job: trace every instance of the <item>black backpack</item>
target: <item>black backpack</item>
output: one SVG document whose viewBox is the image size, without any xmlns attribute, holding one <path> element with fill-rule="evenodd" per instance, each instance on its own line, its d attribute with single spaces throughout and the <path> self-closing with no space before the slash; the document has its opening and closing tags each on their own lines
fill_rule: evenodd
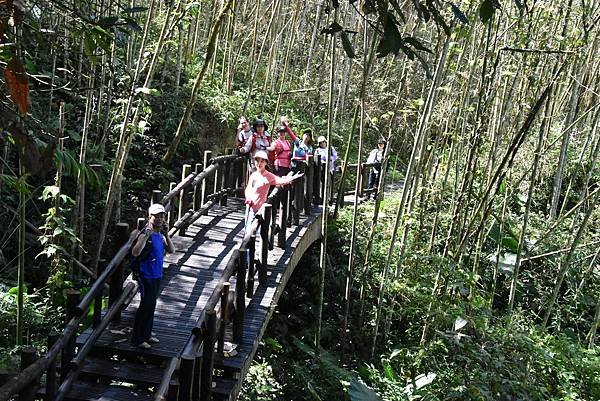
<svg viewBox="0 0 600 401">
<path fill-rule="evenodd" d="M 127 263 L 133 275 L 133 276 L 136 281 L 139 276 L 141 262 L 147 259 L 152 251 L 152 244 L 151 237 L 148 237 L 142 251 L 137 257 L 132 254 L 133 244 L 128 253 L 127 259 Z M 136 238 L 132 243 L 135 244 L 140 235 L 145 235 L 147 228 L 143 228 L 140 232 Z"/>
</svg>

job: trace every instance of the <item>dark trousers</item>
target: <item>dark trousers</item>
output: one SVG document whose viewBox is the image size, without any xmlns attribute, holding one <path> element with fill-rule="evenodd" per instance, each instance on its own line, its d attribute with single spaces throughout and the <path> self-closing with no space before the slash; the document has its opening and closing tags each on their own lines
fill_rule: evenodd
<svg viewBox="0 0 600 401">
<path fill-rule="evenodd" d="M 161 278 L 145 278 L 140 276 L 139 279 L 141 299 L 135 318 L 131 340 L 132 344 L 137 345 L 150 339 L 153 325 L 155 309 L 160 286 Z"/>
<path fill-rule="evenodd" d="M 376 189 L 378 185 L 380 172 L 372 170 L 369 174 L 368 181 L 368 189 Z"/>
</svg>

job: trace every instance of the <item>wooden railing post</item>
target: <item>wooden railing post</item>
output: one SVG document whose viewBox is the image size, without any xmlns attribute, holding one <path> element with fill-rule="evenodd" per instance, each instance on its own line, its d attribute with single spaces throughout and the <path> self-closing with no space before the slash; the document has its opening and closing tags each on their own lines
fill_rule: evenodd
<svg viewBox="0 0 600 401">
<path fill-rule="evenodd" d="M 37 360 L 37 355 L 35 347 L 26 347 L 21 350 L 20 370 L 22 371 L 32 364 Z M 39 382 L 39 378 L 35 378 L 29 386 L 27 386 L 19 392 L 19 401 L 33 401 L 37 388 Z"/>
<path fill-rule="evenodd" d="M 269 250 L 273 250 L 274 245 L 275 243 L 275 239 L 276 229 L 278 221 L 277 219 L 278 215 L 279 207 L 275 207 L 275 204 L 279 206 L 279 202 L 271 205 L 271 223 L 269 239 Z"/>
<path fill-rule="evenodd" d="M 213 193 L 215 193 L 219 192 L 222 188 L 223 163 L 220 161 L 218 162 L 217 163 L 217 167 L 215 170 L 214 174 L 214 178 Z"/>
<path fill-rule="evenodd" d="M 255 260 L 256 239 L 256 235 L 254 232 L 250 237 L 248 245 L 249 256 L 248 263 L 247 284 L 246 293 L 248 298 L 252 298 L 254 291 L 254 285 L 255 265 L 254 258 Z"/>
<path fill-rule="evenodd" d="M 160 190 L 153 190 L 151 196 L 151 204 L 160 203 L 161 197 L 162 199 L 162 194 Z"/>
<path fill-rule="evenodd" d="M 178 400 L 179 392 L 179 385 L 174 380 L 173 382 L 169 384 L 169 387 L 167 395 L 167 400 L 171 401 L 172 400 Z"/>
<path fill-rule="evenodd" d="M 236 310 L 233 325 L 233 341 L 240 344 L 243 338 L 243 324 L 245 312 L 245 278 L 246 274 L 247 252 L 248 251 L 244 248 L 238 250 L 237 260 L 236 287 Z"/>
<path fill-rule="evenodd" d="M 212 187 L 210 183 L 209 177 L 207 177 L 203 180 L 202 185 L 202 204 L 206 203 L 210 194 L 212 194 Z M 210 166 L 209 162 L 212 157 L 212 152 L 210 151 L 205 151 L 204 154 L 204 158 L 203 162 L 204 168 L 206 168 Z"/>
<path fill-rule="evenodd" d="M 264 206 L 264 210 L 263 221 L 260 226 L 261 246 L 261 256 L 259 270 L 258 274 L 259 280 L 260 285 L 267 285 L 267 269 L 268 253 L 270 245 L 269 242 L 269 231 L 271 224 L 272 208 L 271 204 L 266 203 Z"/>
<path fill-rule="evenodd" d="M 226 327 L 229 321 L 228 317 L 229 313 L 229 304 L 228 300 L 229 296 L 230 282 L 224 282 L 221 291 L 220 322 L 218 338 L 218 344 L 217 351 L 219 355 L 222 355 L 224 348 L 224 344 Z"/>
<path fill-rule="evenodd" d="M 109 308 L 118 300 L 122 293 L 123 289 L 124 264 L 127 261 L 123 260 L 118 266 L 112 274 L 110 279 L 109 294 Z M 123 245 L 128 241 L 129 235 L 129 224 L 121 222 L 116 225 L 115 255 Z M 120 320 L 121 316 L 121 311 L 119 310 L 115 316 L 115 320 Z"/>
<path fill-rule="evenodd" d="M 62 351 L 61 360 L 61 382 L 63 382 L 67 376 L 70 369 L 70 362 L 73 358 L 75 351 L 75 343 L 76 339 L 74 334 Z M 66 311 L 65 324 L 69 322 L 72 318 L 76 316 L 78 306 L 80 299 L 80 294 L 79 290 L 69 289 L 66 292 Z"/>
<path fill-rule="evenodd" d="M 46 372 L 46 381 L 45 400 L 53 400 L 57 390 L 57 362 L 55 357 L 50 363 Z M 59 334 L 55 332 L 51 332 L 48 336 L 47 343 L 48 349 L 49 351 L 59 338 Z"/>
<path fill-rule="evenodd" d="M 201 380 L 202 370 L 203 358 L 201 353 L 197 352 L 195 358 L 193 375 L 192 386 L 192 400 L 196 401 L 200 399 L 201 387 Z"/>
<path fill-rule="evenodd" d="M 289 189 L 285 186 L 281 188 L 280 196 L 281 196 L 280 202 L 279 221 L 280 230 L 278 234 L 278 238 L 277 245 L 281 248 L 285 248 L 286 239 L 287 223 L 287 216 L 289 197 Z"/>
<path fill-rule="evenodd" d="M 313 179 L 313 203 L 318 206 L 318 205 L 322 204 L 323 191 L 323 187 L 321 184 L 321 175 L 322 165 L 320 157 L 315 157 L 315 165 Z"/>
<path fill-rule="evenodd" d="M 299 217 L 304 208 L 304 187 L 305 177 L 301 177 L 301 178 L 294 180 L 293 188 L 294 192 L 294 198 L 293 219 L 295 225 L 299 225 Z M 305 173 L 305 163 L 299 162 L 297 165 L 298 173 Z"/>
<path fill-rule="evenodd" d="M 232 186 L 231 183 L 230 176 L 231 162 L 229 161 L 223 162 L 222 181 L 221 189 L 228 189 Z M 227 206 L 227 196 L 228 195 L 224 194 L 221 198 L 220 205 L 223 206 Z M 230 148 L 226 149 L 226 154 L 228 155 L 232 152 Z"/>
<path fill-rule="evenodd" d="M 94 299 L 93 307 L 94 307 L 93 313 L 92 326 L 94 328 L 98 327 L 101 321 L 102 303 L 103 291 L 104 290 L 100 289 Z M 96 272 L 98 278 L 107 266 L 103 263 L 99 263 Z"/>
<path fill-rule="evenodd" d="M 196 211 L 200 208 L 202 204 L 201 193 L 201 188 L 199 185 L 195 185 L 193 191 L 193 196 L 192 207 L 194 211 Z M 194 171 L 196 175 L 196 176 L 202 171 L 203 167 L 204 166 L 200 163 L 196 163 L 195 166 Z"/>
<path fill-rule="evenodd" d="M 181 359 L 179 371 L 179 389 L 177 401 L 192 401 L 193 374 L 194 372 L 195 358 L 188 356 L 183 356 Z"/>
<path fill-rule="evenodd" d="M 181 219 L 183 215 L 187 212 L 189 208 L 189 204 L 188 195 L 189 189 L 186 187 L 181 190 L 180 195 L 179 212 L 178 219 Z M 190 174 L 191 170 L 191 164 L 184 164 L 182 170 L 182 181 Z M 181 226 L 183 227 L 179 230 L 179 236 L 184 236 L 186 232 L 185 226 Z"/>
<path fill-rule="evenodd" d="M 237 191 L 238 186 L 236 182 L 239 175 L 238 172 L 239 167 L 238 159 L 234 159 L 229 162 L 229 177 L 228 175 L 229 184 L 228 188 L 232 189 L 232 192 L 233 196 L 237 196 Z M 233 148 L 231 153 L 233 154 Z"/>
<path fill-rule="evenodd" d="M 368 182 L 369 168 L 364 168 L 364 163 L 362 164 L 361 165 L 361 179 L 359 183 L 359 187 L 360 191 L 359 196 L 364 196 L 366 187 L 366 185 Z"/>
<path fill-rule="evenodd" d="M 306 183 L 305 187 L 304 210 L 305 214 L 310 215 L 311 211 L 313 195 L 314 181 L 314 164 L 312 155 L 306 155 L 305 182 Z"/>
<path fill-rule="evenodd" d="M 169 207 L 168 217 L 168 221 L 169 227 L 172 227 L 175 222 L 176 222 L 178 213 L 177 210 L 177 196 L 173 196 L 169 201 L 170 209 Z M 170 182 L 169 188 L 169 192 L 172 192 L 175 188 L 177 184 L 176 182 Z"/>
<path fill-rule="evenodd" d="M 206 327 L 203 350 L 203 357 L 201 375 L 200 401 L 210 401 L 212 398 L 212 382 L 214 358 L 214 347 L 216 339 L 216 312 L 212 309 L 207 311 L 205 317 Z"/>
<path fill-rule="evenodd" d="M 238 181 L 239 195 L 237 196 L 243 196 L 243 191 L 246 185 L 246 183 L 248 175 L 248 162 L 246 157 L 239 159 L 239 167 L 238 171 L 239 177 Z"/>
</svg>

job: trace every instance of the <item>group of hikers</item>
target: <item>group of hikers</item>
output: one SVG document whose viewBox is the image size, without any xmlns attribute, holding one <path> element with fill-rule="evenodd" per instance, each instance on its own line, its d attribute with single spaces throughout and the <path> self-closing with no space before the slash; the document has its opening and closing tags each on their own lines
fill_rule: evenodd
<svg viewBox="0 0 600 401">
<path fill-rule="evenodd" d="M 256 215 L 267 200 L 270 188 L 274 186 L 286 186 L 304 174 L 298 171 L 299 162 L 304 162 L 311 156 L 325 165 L 327 161 L 327 139 L 323 136 L 318 136 L 315 147 L 311 129 L 305 129 L 300 138 L 294 134 L 285 118 L 281 116 L 276 139 L 272 139 L 264 119 L 256 118 L 251 127 L 246 117 L 240 117 L 236 135 L 237 146 L 235 153 L 248 155 L 248 177 L 245 189 L 245 198 L 246 210 L 245 225 L 246 229 L 251 225 Z M 149 349 L 160 341 L 152 331 L 155 309 L 163 271 L 164 256 L 166 252 L 174 252 L 174 247 L 168 233 L 165 208 L 160 204 L 153 204 L 148 208 L 148 224 L 142 229 L 133 244 L 131 252 L 133 257 L 137 259 L 136 270 L 137 280 L 139 284 L 141 299 L 135 318 L 131 340 L 132 345 L 144 349 Z M 366 164 L 372 164 L 368 181 L 368 193 L 372 194 L 378 184 L 380 167 L 383 160 L 386 141 L 380 138 L 377 148 L 371 151 Z M 331 145 L 329 153 L 329 175 L 333 175 L 337 158 L 337 151 Z M 321 182 L 325 181 L 325 168 L 321 168 Z M 325 190 L 322 196 L 328 196 Z"/>
</svg>

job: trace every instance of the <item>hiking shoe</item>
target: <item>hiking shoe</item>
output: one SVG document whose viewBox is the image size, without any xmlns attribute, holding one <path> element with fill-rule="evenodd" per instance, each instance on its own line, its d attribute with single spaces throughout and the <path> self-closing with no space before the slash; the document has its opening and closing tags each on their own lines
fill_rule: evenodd
<svg viewBox="0 0 600 401">
<path fill-rule="evenodd" d="M 143 342 L 137 345 L 138 348 L 146 349 L 147 350 L 151 348 L 151 345 L 147 342 Z"/>
<path fill-rule="evenodd" d="M 152 336 L 146 341 L 149 343 L 153 344 L 157 344 L 161 341 L 157 338 L 158 337 Z"/>
</svg>

